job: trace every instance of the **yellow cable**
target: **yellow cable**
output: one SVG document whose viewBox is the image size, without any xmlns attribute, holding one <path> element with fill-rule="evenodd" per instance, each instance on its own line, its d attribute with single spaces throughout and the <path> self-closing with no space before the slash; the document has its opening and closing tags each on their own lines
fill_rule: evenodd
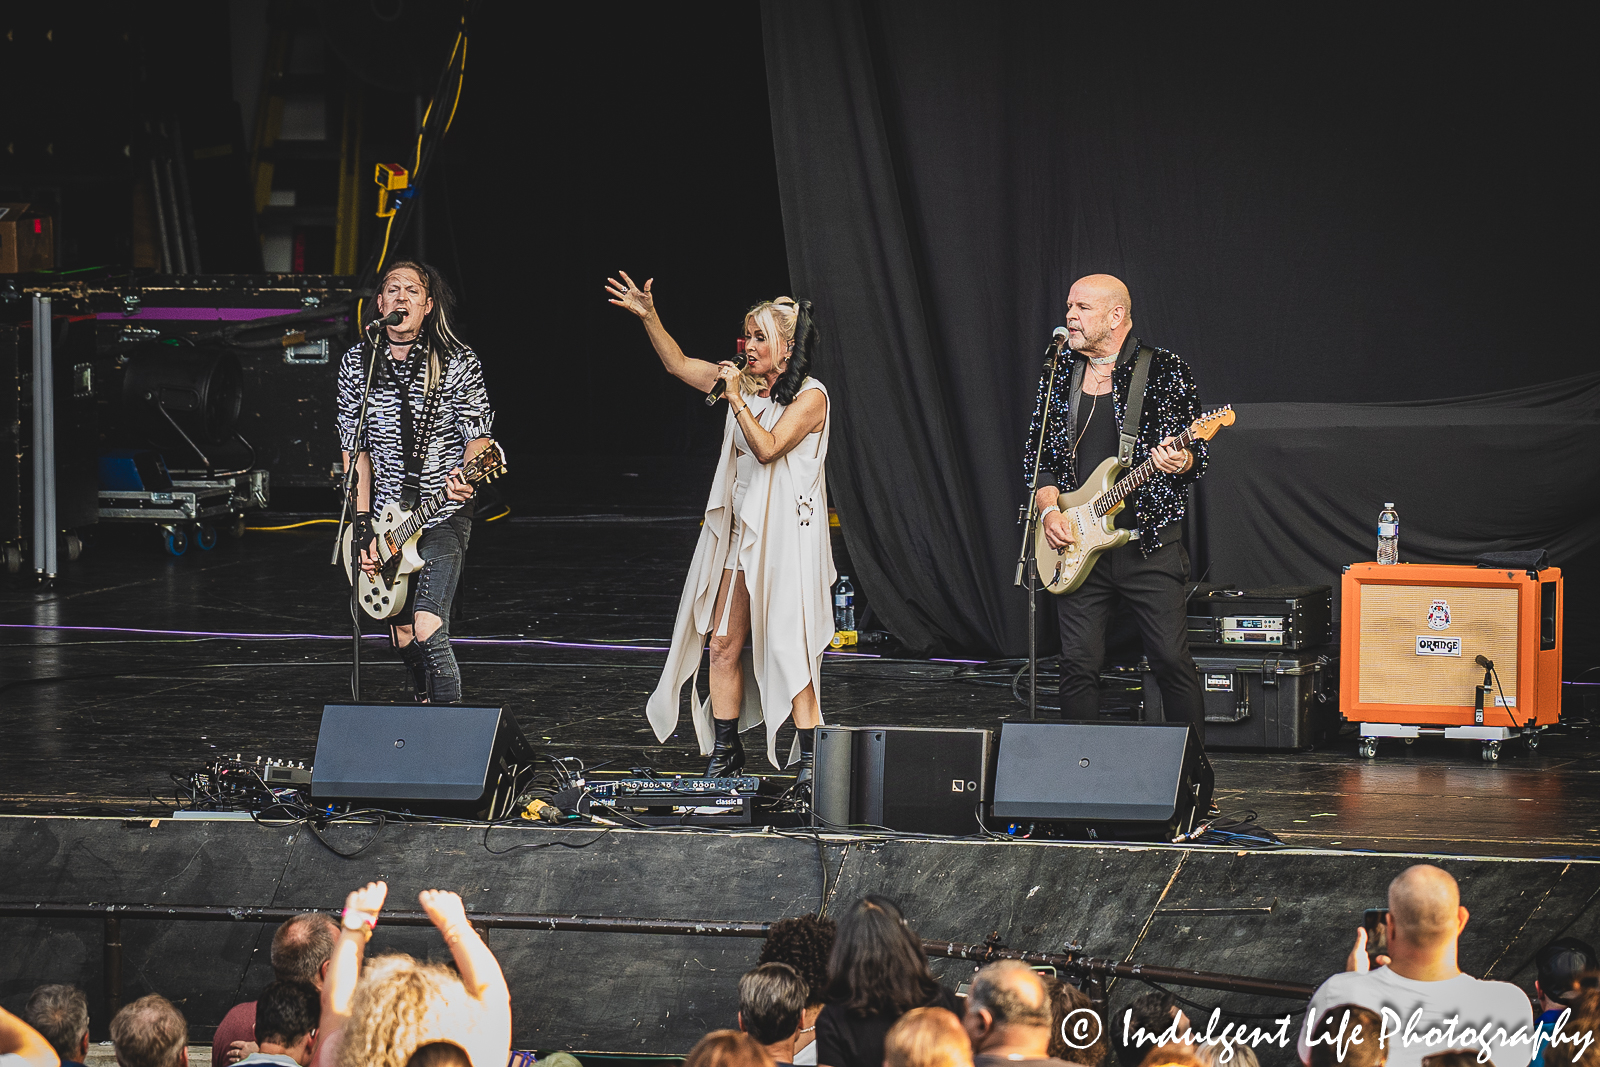
<svg viewBox="0 0 1600 1067">
<path fill-rule="evenodd" d="M 464 83 L 466 52 L 465 47 L 466 37 L 464 28 L 459 31 L 447 61 L 447 68 L 453 61 L 458 50 L 462 53 L 462 66 L 458 78 L 458 85 L 452 109 L 445 128 L 447 134 L 456 112 Z M 413 181 L 419 168 L 423 139 L 434 102 L 430 99 L 419 128 L 411 176 Z M 376 276 L 381 280 L 393 223 L 396 215 L 390 215 L 386 224 L 383 243 L 376 268 Z M 364 299 L 358 298 L 356 306 L 356 321 L 361 323 Z"/>
<path fill-rule="evenodd" d="M 490 522 L 497 521 L 511 515 L 511 510 L 508 506 L 504 511 L 494 516 L 485 519 L 484 522 Z"/>
<path fill-rule="evenodd" d="M 453 123 L 453 119 L 457 109 L 464 85 L 465 65 L 467 48 L 464 42 L 462 52 L 462 63 L 460 73 L 458 77 L 458 85 L 450 114 L 447 118 L 444 134 L 447 133 Z"/>
<path fill-rule="evenodd" d="M 336 524 L 340 520 L 323 518 L 299 522 L 286 525 L 267 527 L 259 527 L 249 526 L 245 528 L 247 531 L 264 532 L 279 531 L 317 524 Z"/>
</svg>

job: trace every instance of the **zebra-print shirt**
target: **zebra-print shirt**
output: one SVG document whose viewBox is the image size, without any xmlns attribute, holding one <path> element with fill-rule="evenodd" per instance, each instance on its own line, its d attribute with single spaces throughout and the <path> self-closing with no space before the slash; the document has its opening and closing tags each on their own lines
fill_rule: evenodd
<svg viewBox="0 0 1600 1067">
<path fill-rule="evenodd" d="M 364 437 L 358 449 L 355 434 L 364 382 L 363 343 L 348 350 L 341 359 L 338 377 L 338 428 L 342 448 L 348 452 L 369 451 L 373 469 L 372 511 L 376 512 L 400 497 L 405 472 L 400 420 L 401 407 L 400 392 L 382 366 L 375 368 Z M 480 361 L 472 350 L 464 348 L 451 352 L 438 387 L 441 393 L 421 477 L 421 499 L 425 501 L 444 489 L 448 472 L 462 464 L 467 441 L 491 435 L 494 415 L 488 399 Z M 420 422 L 424 408 L 424 375 L 416 369 L 422 356 L 419 345 L 408 360 L 391 364 L 401 382 L 408 382 L 413 421 Z M 461 507 L 461 503 L 449 502 L 427 526 L 437 526 Z M 380 358 L 391 359 L 386 343 L 380 350 Z"/>
</svg>

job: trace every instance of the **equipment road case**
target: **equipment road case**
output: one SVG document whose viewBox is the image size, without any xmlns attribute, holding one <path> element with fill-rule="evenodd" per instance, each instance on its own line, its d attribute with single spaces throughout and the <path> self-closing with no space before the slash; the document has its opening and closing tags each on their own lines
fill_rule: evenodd
<svg viewBox="0 0 1600 1067">
<path fill-rule="evenodd" d="M 1337 730 L 1337 650 L 1331 648 L 1284 652 L 1251 649 L 1199 651 L 1194 656 L 1206 707 L 1205 747 L 1263 750 L 1301 750 L 1313 747 L 1322 735 Z M 1143 721 L 1163 721 L 1162 696 L 1147 662 L 1143 666 Z"/>
</svg>

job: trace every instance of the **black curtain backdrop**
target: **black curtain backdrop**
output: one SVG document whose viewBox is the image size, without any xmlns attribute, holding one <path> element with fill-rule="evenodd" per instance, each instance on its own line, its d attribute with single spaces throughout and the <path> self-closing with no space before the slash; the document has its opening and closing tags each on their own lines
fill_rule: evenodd
<svg viewBox="0 0 1600 1067">
<path fill-rule="evenodd" d="M 1470 564 L 1480 552 L 1545 548 L 1566 579 L 1565 672 L 1571 678 L 1600 662 L 1600 623 L 1590 605 L 1600 585 L 1600 466 L 1592 457 L 1600 434 L 1600 372 L 1558 382 L 1448 401 L 1386 404 L 1240 404 L 1236 426 L 1214 440 L 1212 474 L 1200 482 L 1194 495 L 1195 577 L 1209 567 L 1209 580 L 1246 587 L 1312 583 L 1339 586 L 1340 567 L 1347 562 L 1374 559 L 1376 516 L 1383 503 L 1394 500 L 1401 518 L 1401 562 Z"/>
<path fill-rule="evenodd" d="M 1025 649 L 1025 599 L 1010 585 L 1018 548 L 1023 440 L 1042 353 L 1073 278 L 1100 270 L 1121 276 L 1133 291 L 1135 332 L 1192 362 L 1205 405 L 1422 400 L 1555 381 L 1592 369 L 1588 258 L 1595 222 L 1578 168 L 1562 162 L 1587 121 L 1575 30 L 1542 18 L 1537 28 L 1471 27 L 1450 11 L 1237 8 L 765 0 L 761 14 L 788 262 L 797 295 L 815 300 L 824 341 L 815 366 L 836 400 L 829 482 L 864 593 L 890 630 L 915 649 L 1017 654 Z M 1557 503 L 1518 493 L 1519 507 L 1478 524 L 1446 501 L 1490 503 L 1491 488 L 1527 478 L 1530 449 L 1515 418 L 1449 422 L 1448 408 L 1395 408 L 1384 427 L 1339 422 L 1339 413 L 1271 407 L 1223 431 L 1207 483 L 1214 581 L 1329 581 L 1343 562 L 1372 558 L 1371 529 L 1383 500 L 1400 502 L 1407 558 L 1451 559 L 1507 544 L 1548 544 L 1560 556 L 1592 545 L 1593 483 L 1544 466 L 1535 482 L 1589 493 Z M 1253 506 L 1222 505 L 1224 486 L 1239 490 L 1248 419 L 1257 418 L 1284 470 L 1250 485 Z M 1463 443 L 1491 433 L 1459 464 L 1431 442 Z M 1300 427 L 1321 422 L 1349 430 L 1299 438 Z M 1425 485 L 1429 495 L 1409 503 L 1400 487 Z M 1424 411 L 1447 421 L 1419 436 Z"/>
</svg>

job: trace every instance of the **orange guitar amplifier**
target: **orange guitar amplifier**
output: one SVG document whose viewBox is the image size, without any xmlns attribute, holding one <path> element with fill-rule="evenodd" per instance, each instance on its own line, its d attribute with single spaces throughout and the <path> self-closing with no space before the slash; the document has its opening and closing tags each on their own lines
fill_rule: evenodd
<svg viewBox="0 0 1600 1067">
<path fill-rule="evenodd" d="M 1560 716 L 1563 595 L 1563 579 L 1557 567 L 1534 572 L 1465 566 L 1361 563 L 1347 567 L 1342 580 L 1340 704 L 1344 719 L 1360 723 L 1364 755 L 1373 755 L 1376 736 L 1413 737 L 1423 733 L 1484 740 L 1486 758 L 1495 758 L 1488 744 L 1520 733 L 1536 737 L 1538 727 L 1555 723 Z M 1476 721 L 1474 696 L 1485 674 L 1478 655 L 1494 662 L 1499 684 L 1485 696 L 1482 723 Z"/>
</svg>

